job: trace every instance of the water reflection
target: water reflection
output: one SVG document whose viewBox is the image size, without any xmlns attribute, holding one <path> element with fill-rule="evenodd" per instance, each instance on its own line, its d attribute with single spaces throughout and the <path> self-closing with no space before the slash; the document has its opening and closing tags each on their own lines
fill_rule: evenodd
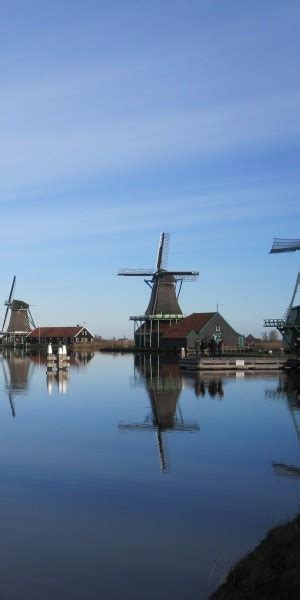
<svg viewBox="0 0 300 600">
<path fill-rule="evenodd" d="M 286 402 L 291 416 L 298 442 L 300 443 L 300 424 L 299 420 L 300 414 L 300 373 L 291 373 L 288 375 L 279 374 L 278 385 L 273 389 L 267 389 L 265 392 L 266 397 L 272 399 Z M 278 476 L 294 478 L 300 478 L 300 467 L 295 465 L 285 464 L 287 463 L 272 461 L 274 473 Z"/>
<path fill-rule="evenodd" d="M 94 358 L 94 352 L 73 351 L 69 351 L 68 353 L 70 357 L 70 366 L 79 368 L 84 367 Z M 47 359 L 46 351 L 36 351 L 32 350 L 29 355 L 28 355 L 31 361 L 37 365 L 46 365 Z"/>
<path fill-rule="evenodd" d="M 205 397 L 206 395 L 212 398 L 216 398 L 222 400 L 224 393 L 224 382 L 223 378 L 215 374 L 208 372 L 196 372 L 192 374 L 183 373 L 183 380 L 185 384 L 194 387 L 195 397 Z"/>
<path fill-rule="evenodd" d="M 231 371 L 224 372 L 202 371 L 183 371 L 182 378 L 183 386 L 193 388 L 196 397 L 204 397 L 222 400 L 225 394 L 224 387 L 228 381 L 233 380 L 262 378 L 274 380 L 274 373 L 270 373 L 270 371 L 258 373 L 254 371 L 245 372 L 237 371 L 239 372 Z"/>
<path fill-rule="evenodd" d="M 68 388 L 69 376 L 69 371 L 61 369 L 57 371 L 47 371 L 47 389 L 48 395 L 52 395 L 54 384 L 57 388 L 60 394 L 66 394 Z"/>
<path fill-rule="evenodd" d="M 142 431 L 155 431 L 161 471 L 165 472 L 168 468 L 169 463 L 167 455 L 164 433 L 168 431 L 179 431 L 192 432 L 199 431 L 199 425 L 193 421 L 188 421 L 184 419 L 182 411 L 179 402 L 180 395 L 183 387 L 183 380 L 176 359 L 172 363 L 170 357 L 168 360 L 158 355 L 135 355 L 134 360 L 134 376 L 132 382 L 133 386 L 143 385 L 146 388 L 150 403 L 151 411 L 142 423 L 123 423 L 119 424 L 119 429 L 123 431 L 137 430 Z"/>
<path fill-rule="evenodd" d="M 34 371 L 36 367 L 46 367 L 47 357 L 45 352 L 41 352 L 33 351 L 28 354 L 25 348 L 17 349 L 3 348 L 0 358 L 2 373 L 3 371 L 4 389 L 6 390 L 12 416 L 16 417 L 15 397 L 18 395 L 28 393 L 30 382 Z M 68 391 L 69 373 L 65 371 L 59 371 L 56 373 L 47 372 L 46 379 L 47 393 L 51 395 L 55 387 L 60 393 L 64 394 Z M 94 357 L 94 352 L 71 351 L 70 356 L 70 367 L 79 369 L 86 366 Z"/>
<path fill-rule="evenodd" d="M 299 500 L 296 494 L 300 481 L 297 476 L 297 439 L 290 411 L 297 421 L 299 413 L 299 387 L 295 378 L 276 374 L 248 375 L 237 381 L 234 374 L 202 373 L 181 373 L 176 364 L 161 357 L 99 354 L 94 357 L 78 355 L 71 358 L 70 378 L 66 395 L 59 395 L 58 381 L 47 381 L 45 360 L 39 355 L 0 355 L 1 423 L 0 487 L 2 519 L 1 598 L 105 598 L 182 599 L 207 598 L 236 560 L 257 544 L 269 527 L 295 512 Z M 281 474 L 287 466 L 290 479 L 273 476 L 272 460 L 280 461 Z M 167 476 L 160 476 L 158 455 L 163 473 L 168 468 L 167 440 L 173 469 Z M 17 414 L 13 421 L 7 398 L 9 389 Z M 51 399 L 47 395 L 47 385 L 53 389 Z"/>
<path fill-rule="evenodd" d="M 15 397 L 18 395 L 26 393 L 34 368 L 29 358 L 26 354 L 23 349 L 13 351 L 7 348 L 3 353 L 1 359 L 1 365 L 3 373 L 4 382 L 13 418 L 16 418 Z"/>
</svg>

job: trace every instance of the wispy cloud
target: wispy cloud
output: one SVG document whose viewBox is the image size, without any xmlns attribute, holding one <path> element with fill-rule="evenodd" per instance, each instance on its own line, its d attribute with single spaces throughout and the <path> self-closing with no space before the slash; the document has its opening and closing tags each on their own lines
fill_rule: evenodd
<svg viewBox="0 0 300 600">
<path fill-rule="evenodd" d="M 93 203 L 89 204 L 88 198 L 73 206 L 47 203 L 40 208 L 23 206 L 11 207 L 2 218 L 2 240 L 9 240 L 13 229 L 16 243 L 19 237 L 21 244 L 26 237 L 28 244 L 59 240 L 91 238 L 98 235 L 116 235 L 127 232 L 145 231 L 167 229 L 176 229 L 185 230 L 189 227 L 222 223 L 226 226 L 232 223 L 246 224 L 251 220 L 261 220 L 267 213 L 274 219 L 288 214 L 296 216 L 300 214 L 299 200 L 300 184 L 291 186 L 287 185 L 267 186 L 255 187 L 255 197 L 249 186 L 232 191 L 229 199 L 227 191 L 195 194 L 178 194 L 172 198 L 160 192 L 150 198 L 147 194 L 134 202 L 129 202 L 121 196 L 110 207 L 103 197 L 98 207 Z"/>
<path fill-rule="evenodd" d="M 86 123 L 84 118 L 70 122 L 66 117 L 66 122 L 54 128 L 46 122 L 35 128 L 33 123 L 29 131 L 26 123 L 17 131 L 8 132 L 4 130 L 1 137 L 0 148 L 1 187 L 46 183 L 96 174 L 100 172 L 125 171 L 153 165 L 190 156 L 199 156 L 199 160 L 215 153 L 222 153 L 248 146 L 259 147 L 267 143 L 279 143 L 287 139 L 293 139 L 300 134 L 300 94 L 286 94 L 281 96 L 266 96 L 227 106 L 216 106 L 211 109 L 193 113 L 149 115 L 138 118 L 127 118 L 117 115 L 113 118 L 100 111 L 94 118 L 93 123 Z M 11 113 L 8 120 L 14 120 Z"/>
</svg>

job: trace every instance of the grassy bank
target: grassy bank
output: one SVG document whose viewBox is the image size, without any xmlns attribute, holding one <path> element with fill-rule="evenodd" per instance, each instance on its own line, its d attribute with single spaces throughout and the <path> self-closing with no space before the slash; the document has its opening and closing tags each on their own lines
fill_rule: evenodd
<svg viewBox="0 0 300 600">
<path fill-rule="evenodd" d="M 300 598 L 300 513 L 294 520 L 271 529 L 266 537 L 257 547 L 238 563 L 230 572 L 224 584 L 210 596 L 210 600 L 295 600 Z"/>
</svg>

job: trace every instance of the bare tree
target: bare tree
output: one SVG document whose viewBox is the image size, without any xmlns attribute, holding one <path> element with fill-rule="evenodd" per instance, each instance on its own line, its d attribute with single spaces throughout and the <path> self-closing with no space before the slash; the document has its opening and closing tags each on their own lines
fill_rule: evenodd
<svg viewBox="0 0 300 600">
<path fill-rule="evenodd" d="M 279 335 L 278 331 L 274 329 L 274 330 L 269 331 L 271 332 L 264 331 L 262 335 L 262 340 L 265 341 L 276 341 L 279 339 Z"/>
</svg>

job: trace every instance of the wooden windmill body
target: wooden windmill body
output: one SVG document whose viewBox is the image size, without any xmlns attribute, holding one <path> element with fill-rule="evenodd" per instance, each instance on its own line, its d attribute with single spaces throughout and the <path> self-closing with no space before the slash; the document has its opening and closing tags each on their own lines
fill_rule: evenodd
<svg viewBox="0 0 300 600">
<path fill-rule="evenodd" d="M 14 299 L 14 294 L 16 282 L 16 276 L 14 276 L 8 299 L 5 302 L 6 310 L 2 327 L 2 332 L 3 336 L 2 340 L 2 344 L 8 346 L 23 346 L 26 342 L 26 335 L 31 332 L 35 325 L 30 309 L 30 305 L 22 300 Z M 7 328 L 6 328 L 9 312 L 10 314 Z"/>
</svg>

